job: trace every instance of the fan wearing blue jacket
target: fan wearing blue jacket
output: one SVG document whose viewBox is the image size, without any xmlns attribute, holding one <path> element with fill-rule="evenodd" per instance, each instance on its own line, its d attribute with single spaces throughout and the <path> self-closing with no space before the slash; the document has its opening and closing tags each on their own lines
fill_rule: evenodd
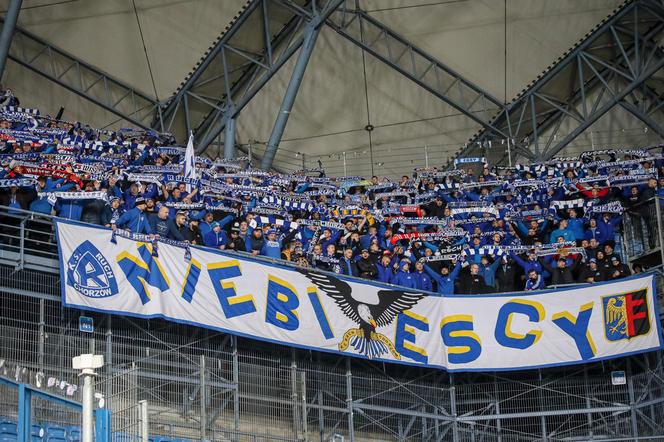
<svg viewBox="0 0 664 442">
<path fill-rule="evenodd" d="M 574 209 L 569 209 L 569 215 L 570 217 L 568 221 L 568 229 L 572 231 L 575 240 L 580 241 L 585 238 L 584 225 L 584 221 L 578 218 L 578 212 Z"/>
<path fill-rule="evenodd" d="M 574 233 L 568 226 L 568 220 L 562 219 L 559 224 L 559 228 L 552 231 L 550 235 L 549 243 L 553 243 L 557 242 L 558 237 L 562 237 L 566 241 L 577 241 Z"/>
<path fill-rule="evenodd" d="M 265 256 L 276 259 L 280 259 L 281 255 L 282 241 L 277 238 L 277 231 L 274 229 L 269 229 L 266 236 L 265 240 L 260 251 L 260 256 Z"/>
<path fill-rule="evenodd" d="M 545 289 L 546 287 L 543 276 L 535 270 L 533 269 L 527 273 L 528 277 L 526 281 L 525 289 L 526 291 L 539 290 Z"/>
<path fill-rule="evenodd" d="M 413 275 L 409 270 L 410 261 L 406 258 L 401 261 L 399 265 L 399 269 L 395 275 L 392 282 L 394 284 L 413 289 L 416 289 L 416 281 Z"/>
<path fill-rule="evenodd" d="M 614 240 L 618 225 L 622 222 L 622 215 L 614 215 L 607 213 L 602 213 L 602 216 L 597 220 L 597 224 L 600 229 L 602 233 L 602 239 L 601 243 L 605 243 L 607 241 L 612 241 Z"/>
<path fill-rule="evenodd" d="M 413 261 L 415 266 L 415 270 L 412 274 L 415 279 L 416 283 L 416 287 L 418 290 L 429 291 L 429 292 L 433 291 L 433 287 L 431 278 L 425 271 L 424 260 L 415 260 L 413 255 L 410 256 L 411 261 Z"/>
<path fill-rule="evenodd" d="M 461 265 L 460 261 L 456 261 L 454 268 L 451 272 L 447 266 L 441 267 L 441 271 L 439 275 L 427 265 L 423 266 L 425 271 L 437 284 L 437 293 L 444 294 L 454 294 L 454 289 L 455 281 L 458 276 L 461 269 Z"/>
<path fill-rule="evenodd" d="M 493 263 L 489 264 L 489 260 L 487 256 L 482 256 L 481 261 L 479 267 L 479 273 L 484 279 L 487 286 L 494 288 L 496 288 L 495 279 L 495 275 L 496 271 L 500 264 L 500 257 L 497 256 L 494 260 Z"/>
<path fill-rule="evenodd" d="M 71 220 L 80 221 L 85 206 L 88 202 L 88 200 L 80 199 L 64 199 L 58 198 L 54 208 L 58 216 L 64 218 Z"/>
<path fill-rule="evenodd" d="M 129 210 L 122 215 L 120 217 L 112 226 L 113 229 L 118 228 L 123 228 L 125 227 L 132 232 L 141 234 L 152 234 L 152 230 L 149 222 L 144 212 L 147 206 L 145 199 L 141 197 L 135 198 L 134 208 Z"/>
<path fill-rule="evenodd" d="M 535 251 L 531 251 L 528 255 L 528 259 L 526 260 L 521 259 L 520 257 L 513 253 L 510 253 L 510 256 L 523 268 L 525 273 L 529 274 L 531 270 L 535 270 L 536 273 L 541 274 L 543 270 L 542 266 L 538 260 Z"/>
<path fill-rule="evenodd" d="M 75 187 L 74 183 L 63 184 L 64 180 L 63 178 L 55 180 L 41 176 L 37 178 L 37 183 L 35 190 L 39 193 L 48 193 L 56 191 L 67 191 Z M 29 209 L 32 211 L 51 215 L 52 207 L 48 200 L 48 195 L 42 195 L 44 196 L 39 196 L 30 204 Z"/>
<path fill-rule="evenodd" d="M 595 218 L 591 218 L 589 221 L 589 226 L 585 233 L 585 238 L 589 241 L 594 238 L 597 242 L 601 244 L 604 238 L 604 234 L 601 228 L 599 227 Z"/>
<path fill-rule="evenodd" d="M 211 230 L 204 235 L 203 239 L 205 245 L 211 247 L 223 250 L 225 249 L 228 242 L 226 232 L 222 231 L 222 228 L 219 222 L 213 222 L 211 225 Z"/>
<path fill-rule="evenodd" d="M 393 283 L 393 279 L 394 275 L 392 270 L 393 266 L 391 262 L 391 257 L 389 251 L 385 250 L 381 258 L 376 264 L 377 269 L 378 273 L 376 280 L 385 283 Z"/>
</svg>

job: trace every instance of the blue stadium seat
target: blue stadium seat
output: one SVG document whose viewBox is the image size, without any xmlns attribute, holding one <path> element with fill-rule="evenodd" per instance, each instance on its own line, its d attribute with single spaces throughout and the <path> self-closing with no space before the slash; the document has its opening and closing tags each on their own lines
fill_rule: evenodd
<svg viewBox="0 0 664 442">
<path fill-rule="evenodd" d="M 76 426 L 69 426 L 71 427 L 67 427 L 67 438 L 69 442 L 79 442 L 81 437 L 80 427 Z"/>
<path fill-rule="evenodd" d="M 11 434 L 16 435 L 17 433 L 17 425 L 15 422 L 7 421 L 3 421 L 1 422 L 0 423 L 0 434 Z"/>
<path fill-rule="evenodd" d="M 17 442 L 17 435 L 15 434 L 4 434 L 0 433 L 0 442 Z"/>
<path fill-rule="evenodd" d="M 32 426 L 31 424 L 31 430 L 32 442 L 41 441 L 44 436 L 45 436 L 45 432 L 42 426 L 37 424 L 33 424 Z"/>
<path fill-rule="evenodd" d="M 44 438 L 45 438 L 47 442 L 55 438 L 64 440 L 66 442 L 66 431 L 65 427 L 59 425 L 51 424 L 47 424 L 45 427 L 45 434 Z"/>
<path fill-rule="evenodd" d="M 31 437 L 31 442 L 42 442 L 43 439 L 39 436 L 33 435 Z"/>
<path fill-rule="evenodd" d="M 46 438 L 46 442 L 67 442 L 66 438 L 62 437 L 58 437 L 50 436 Z"/>
<path fill-rule="evenodd" d="M 112 438 L 112 442 L 133 442 L 138 439 L 138 438 L 126 433 L 113 433 Z"/>
</svg>

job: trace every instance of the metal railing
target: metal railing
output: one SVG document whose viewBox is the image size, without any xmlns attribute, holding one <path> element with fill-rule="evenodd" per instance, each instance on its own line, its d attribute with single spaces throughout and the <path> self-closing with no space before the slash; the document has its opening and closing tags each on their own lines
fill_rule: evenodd
<svg viewBox="0 0 664 442">
<path fill-rule="evenodd" d="M 4 372 L 0 376 L 0 441 L 63 441 L 78 442 L 81 437 L 81 421 L 82 407 L 81 403 L 52 392 L 44 391 L 39 383 L 37 387 L 23 381 L 27 371 L 25 367 L 18 365 L 11 367 L 15 370 L 13 374 L 14 380 L 7 377 Z M 109 414 L 106 409 L 98 409 L 93 412 L 96 416 L 95 440 L 102 442 L 109 442 L 110 434 L 108 430 Z M 8 362 L 3 360 L 3 367 Z"/>
<path fill-rule="evenodd" d="M 623 227 L 624 242 L 628 258 L 633 261 L 650 254 L 659 254 L 660 263 L 664 252 L 661 246 L 662 242 L 663 224 L 664 219 L 662 218 L 663 210 L 662 206 L 663 200 L 660 198 L 653 198 L 653 199 L 636 204 L 628 208 L 624 214 Z"/>
</svg>

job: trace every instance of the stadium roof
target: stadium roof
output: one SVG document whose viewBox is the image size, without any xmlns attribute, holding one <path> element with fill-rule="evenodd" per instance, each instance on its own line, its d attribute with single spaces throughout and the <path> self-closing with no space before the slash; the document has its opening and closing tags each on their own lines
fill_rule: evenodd
<svg viewBox="0 0 664 442">
<path fill-rule="evenodd" d="M 372 124 L 371 143 L 375 173 L 387 175 L 405 174 L 414 166 L 424 166 L 425 146 L 431 165 L 442 164 L 479 129 L 479 125 L 390 68 L 337 34 L 333 29 L 324 26 L 310 62 L 274 165 L 291 170 L 301 167 L 301 153 L 305 153 L 309 167 L 318 159 L 335 174 L 344 173 L 342 152 L 346 152 L 346 174 L 370 174 L 369 134 L 364 126 Z M 359 0 L 361 8 L 498 99 L 509 102 L 532 80 L 618 6 L 622 0 Z M 24 0 L 18 25 L 146 93 L 165 101 L 245 3 L 241 0 L 109 0 L 92 2 L 80 0 Z M 53 115 L 61 105 L 66 107 L 64 118 L 84 120 L 97 127 L 118 127 L 117 118 L 10 61 L 4 83 L 16 90 L 24 105 L 40 107 Z M 293 58 L 249 104 L 238 119 L 238 142 L 253 145 L 253 152 L 259 155 L 270 134 L 294 62 Z M 593 126 L 595 143 L 619 143 L 644 137 L 643 124 L 618 110 Z M 575 149 L 589 145 L 588 138 Z"/>
</svg>

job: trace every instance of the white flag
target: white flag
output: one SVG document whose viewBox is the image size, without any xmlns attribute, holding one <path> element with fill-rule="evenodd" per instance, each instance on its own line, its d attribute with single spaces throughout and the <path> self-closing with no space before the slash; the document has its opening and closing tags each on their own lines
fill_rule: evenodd
<svg viewBox="0 0 664 442">
<path fill-rule="evenodd" d="M 184 170 L 184 177 L 187 178 L 195 179 L 199 177 L 197 177 L 195 161 L 195 154 L 193 141 L 194 139 L 193 132 L 190 132 L 190 136 L 188 142 L 185 153 Z M 187 183 L 186 188 L 187 192 L 191 193 L 191 185 Z"/>
</svg>

